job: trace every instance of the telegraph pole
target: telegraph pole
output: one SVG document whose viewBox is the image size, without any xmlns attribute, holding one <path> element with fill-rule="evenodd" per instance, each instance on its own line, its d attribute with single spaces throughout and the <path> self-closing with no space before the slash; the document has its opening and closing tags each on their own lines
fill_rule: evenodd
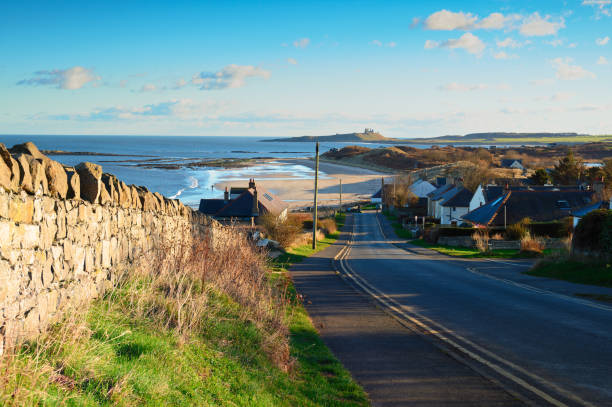
<svg viewBox="0 0 612 407">
<path fill-rule="evenodd" d="M 339 211 L 342 212 L 342 180 L 340 177 L 339 182 Z"/>
<path fill-rule="evenodd" d="M 317 200 L 318 196 L 318 182 L 319 160 L 319 142 L 316 142 L 315 168 L 315 174 L 314 195 L 314 199 L 313 222 L 313 227 L 312 246 L 312 250 L 316 249 L 316 235 L 317 229 L 318 207 L 317 209 L 318 204 Z"/>
</svg>

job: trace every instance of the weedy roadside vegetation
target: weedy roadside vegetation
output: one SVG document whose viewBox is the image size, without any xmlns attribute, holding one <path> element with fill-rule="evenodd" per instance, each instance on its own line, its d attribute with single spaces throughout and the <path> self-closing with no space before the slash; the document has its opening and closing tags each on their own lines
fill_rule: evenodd
<svg viewBox="0 0 612 407">
<path fill-rule="evenodd" d="M 265 254 L 257 250 L 242 236 L 229 231 L 213 244 L 204 239 L 196 242 L 180 241 L 162 245 L 119 278 L 113 288 L 89 306 L 71 310 L 37 339 L 25 343 L 0 358 L 0 404 L 11 406 L 47 405 L 170 405 L 313 406 L 320 405 L 343 406 L 367 405 L 367 397 L 321 342 L 299 303 L 295 302 L 290 279 L 271 274 Z M 320 367 L 307 365 L 312 347 L 336 364 L 337 375 L 327 376 Z M 294 341 L 306 330 L 310 341 L 320 341 L 318 346 L 310 344 L 296 351 Z M 296 317 L 301 330 L 295 331 Z"/>
</svg>

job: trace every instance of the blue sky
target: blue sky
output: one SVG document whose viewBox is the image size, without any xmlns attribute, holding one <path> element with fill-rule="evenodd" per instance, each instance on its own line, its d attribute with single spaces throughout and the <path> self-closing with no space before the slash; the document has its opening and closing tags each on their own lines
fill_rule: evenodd
<svg viewBox="0 0 612 407">
<path fill-rule="evenodd" d="M 572 131 L 596 134 L 612 133 L 612 0 L 544 1 L 499 1 L 465 2 L 306 2 L 255 2 L 151 1 L 93 2 L 5 1 L 0 4 L 0 134 L 144 134 L 278 136 L 321 135 L 372 127 L 391 137 L 421 137 L 487 131 Z"/>
</svg>

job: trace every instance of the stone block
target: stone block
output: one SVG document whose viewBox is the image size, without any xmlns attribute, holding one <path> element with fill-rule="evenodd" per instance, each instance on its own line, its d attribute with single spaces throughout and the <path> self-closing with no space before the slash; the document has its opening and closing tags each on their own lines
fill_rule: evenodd
<svg viewBox="0 0 612 407">
<path fill-rule="evenodd" d="M 61 199 L 65 199 L 67 195 L 68 189 L 68 181 L 66 172 L 63 166 L 58 162 L 50 159 L 46 161 L 45 172 L 47 179 L 48 186 L 48 190 L 50 195 Z"/>
<path fill-rule="evenodd" d="M 0 190 L 0 218 L 8 218 L 9 212 L 9 194 L 5 192 L 1 187 Z"/>
<path fill-rule="evenodd" d="M 111 253 L 110 249 L 111 245 L 109 240 L 105 240 L 103 241 L 102 242 L 102 260 L 101 267 L 104 268 L 109 268 L 111 265 Z"/>
<path fill-rule="evenodd" d="M 49 158 L 42 154 L 34 143 L 30 142 L 26 142 L 26 143 L 14 145 L 10 150 L 11 153 L 16 154 L 26 154 L 38 159 L 42 159 L 43 160 Z"/>
<path fill-rule="evenodd" d="M 80 192 L 81 198 L 92 203 L 97 203 L 99 200 L 101 188 L 102 167 L 96 164 L 85 162 L 77 165 L 75 169 L 79 176 L 80 184 Z"/>
<path fill-rule="evenodd" d="M 72 168 L 66 169 L 66 173 L 68 181 L 68 187 L 67 198 L 77 200 L 81 199 L 80 186 L 80 178 L 78 173 Z"/>
<path fill-rule="evenodd" d="M 46 164 L 43 160 L 33 157 L 29 157 L 30 173 L 32 181 L 32 188 L 35 194 L 39 194 L 46 195 L 48 192 L 48 183 L 45 171 Z"/>
<path fill-rule="evenodd" d="M 16 299 L 19 292 L 19 281 L 16 275 L 13 273 L 9 263 L 5 261 L 0 260 L 0 304 L 8 304 L 12 303 Z"/>
<path fill-rule="evenodd" d="M 32 198 L 28 196 L 22 196 L 12 195 L 9 201 L 9 208 L 8 218 L 16 223 L 32 223 L 33 217 L 34 207 Z"/>
<path fill-rule="evenodd" d="M 20 173 L 19 183 L 19 187 L 29 193 L 34 194 L 35 191 L 30 170 L 30 161 L 34 158 L 31 156 L 23 154 L 16 155 L 16 160 L 18 164 Z"/>
</svg>

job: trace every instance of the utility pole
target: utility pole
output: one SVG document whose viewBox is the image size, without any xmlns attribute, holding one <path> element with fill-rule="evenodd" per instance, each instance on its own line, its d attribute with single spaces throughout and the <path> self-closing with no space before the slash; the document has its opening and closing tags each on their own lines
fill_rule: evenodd
<svg viewBox="0 0 612 407">
<path fill-rule="evenodd" d="M 319 159 L 319 142 L 316 142 L 315 168 L 315 174 L 314 195 L 314 199 L 313 222 L 313 228 L 312 245 L 312 249 L 315 250 L 316 248 L 316 235 L 317 229 L 318 207 L 317 209 L 318 204 L 317 200 L 318 196 L 318 181 Z"/>
<path fill-rule="evenodd" d="M 342 212 L 342 180 L 340 177 L 339 182 L 339 211 Z"/>
<path fill-rule="evenodd" d="M 507 227 L 507 207 L 508 206 L 504 205 L 504 228 L 506 231 Z"/>
</svg>

